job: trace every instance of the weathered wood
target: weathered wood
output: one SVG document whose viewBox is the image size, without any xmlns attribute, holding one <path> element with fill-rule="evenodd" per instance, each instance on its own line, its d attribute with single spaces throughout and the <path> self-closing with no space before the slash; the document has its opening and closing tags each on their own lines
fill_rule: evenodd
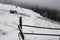
<svg viewBox="0 0 60 40">
<path fill-rule="evenodd" d="M 22 30 L 22 17 L 19 17 L 19 24 Z"/>
<path fill-rule="evenodd" d="M 20 36 L 19 35 L 21 35 L 21 38 L 24 40 L 24 35 L 22 31 L 22 17 L 19 17 L 19 23 L 18 28 L 20 32 L 19 31 L 18 38 L 19 36 L 19 40 L 20 40 Z"/>
</svg>

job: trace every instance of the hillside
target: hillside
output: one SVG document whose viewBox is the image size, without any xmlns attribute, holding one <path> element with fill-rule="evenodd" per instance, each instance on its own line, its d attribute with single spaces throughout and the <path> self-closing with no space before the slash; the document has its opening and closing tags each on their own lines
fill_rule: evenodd
<svg viewBox="0 0 60 40">
<path fill-rule="evenodd" d="M 16 9 L 18 11 L 18 14 L 14 13 L 14 14 L 12 14 L 9 11 L 11 7 L 8 8 L 8 6 L 5 5 L 5 7 L 6 9 L 3 8 L 0 8 L 1 10 L 0 10 L 0 40 L 18 40 L 18 33 L 19 33 L 19 30 L 18 31 L 19 17 L 22 16 L 23 19 L 22 20 L 23 25 L 32 25 L 32 26 L 49 27 L 49 28 L 60 28 L 60 23 L 51 20 L 47 18 L 42 17 L 41 15 L 39 15 L 38 13 L 33 12 L 32 10 L 27 9 L 19 7 Z M 57 30 L 49 30 L 49 29 L 36 29 L 36 28 L 25 27 L 23 26 L 23 32 L 27 32 L 27 33 L 30 32 L 30 33 L 45 33 L 45 34 L 48 33 L 48 34 L 60 34 L 60 31 Z M 59 37 L 56 36 L 42 36 L 42 35 L 25 35 L 25 38 L 26 40 L 59 40 Z M 9 9 L 7 10 L 7 9 Z M 10 6 L 10 5 L 9 5 Z M 3 7 L 4 7 L 4 6 Z M 22 15 L 21 15 L 22 14 Z"/>
</svg>

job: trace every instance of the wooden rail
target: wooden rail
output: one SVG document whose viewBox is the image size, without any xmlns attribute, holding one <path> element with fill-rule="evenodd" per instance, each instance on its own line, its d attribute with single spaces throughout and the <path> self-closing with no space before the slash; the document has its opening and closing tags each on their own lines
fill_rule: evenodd
<svg viewBox="0 0 60 40">
<path fill-rule="evenodd" d="M 37 33 L 24 33 L 22 34 L 33 35 L 39 35 L 50 36 L 60 36 L 59 34 L 49 34 Z"/>
<path fill-rule="evenodd" d="M 60 28 L 55 28 L 43 27 L 35 26 L 27 25 L 23 25 L 21 26 L 28 27 L 36 28 L 47 29 L 56 30 L 60 30 Z"/>
<path fill-rule="evenodd" d="M 28 27 L 37 28 L 45 29 L 56 30 L 60 30 L 60 28 L 55 28 L 43 27 L 36 26 L 26 25 L 22 25 L 22 18 L 21 16 L 19 19 L 19 23 L 18 28 L 20 32 L 18 33 L 20 34 L 22 39 L 24 40 L 25 39 L 24 34 L 31 35 L 39 35 L 50 36 L 59 36 L 60 37 L 60 36 L 59 34 L 49 34 L 37 33 L 23 33 L 22 30 L 22 26 L 24 27 Z M 59 37 L 59 40 L 60 40 L 60 39 Z M 20 39 L 19 38 L 19 40 L 20 40 Z"/>
</svg>

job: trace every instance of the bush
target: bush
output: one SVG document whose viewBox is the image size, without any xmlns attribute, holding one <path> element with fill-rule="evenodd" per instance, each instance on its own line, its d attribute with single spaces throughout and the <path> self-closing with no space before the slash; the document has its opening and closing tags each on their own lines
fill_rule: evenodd
<svg viewBox="0 0 60 40">
<path fill-rule="evenodd" d="M 15 14 L 13 13 L 17 13 L 17 11 L 15 10 L 10 10 L 10 13 Z"/>
</svg>

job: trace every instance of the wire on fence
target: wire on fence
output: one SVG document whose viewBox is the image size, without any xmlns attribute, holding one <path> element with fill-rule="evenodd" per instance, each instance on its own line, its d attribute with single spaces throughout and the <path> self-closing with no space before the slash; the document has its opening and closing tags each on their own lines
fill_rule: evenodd
<svg viewBox="0 0 60 40">
<path fill-rule="evenodd" d="M 22 39 L 25 40 L 24 34 L 31 35 L 39 35 L 50 36 L 60 36 L 59 34 L 49 34 L 37 33 L 23 33 L 22 30 L 22 26 L 27 27 L 38 28 L 47 29 L 56 30 L 60 30 L 60 28 L 54 28 L 42 27 L 36 26 L 26 25 L 22 25 L 22 17 L 19 18 L 19 23 L 20 23 L 18 27 L 20 32 L 19 32 L 21 36 Z"/>
<path fill-rule="evenodd" d="M 24 33 L 22 34 L 33 35 L 40 35 L 51 36 L 60 36 L 59 34 L 49 34 L 37 33 Z"/>
<path fill-rule="evenodd" d="M 60 28 L 53 28 L 43 27 L 35 26 L 25 25 L 21 25 L 27 27 L 37 28 L 48 29 L 56 30 L 60 30 Z"/>
<path fill-rule="evenodd" d="M 51 36 L 60 36 L 59 34 L 48 34 L 36 33 L 24 33 L 22 34 L 34 35 L 40 35 Z M 53 28 L 43 27 L 35 26 L 25 25 L 21 25 L 27 27 L 37 28 L 48 29 L 56 30 L 60 30 L 59 28 Z"/>
</svg>

